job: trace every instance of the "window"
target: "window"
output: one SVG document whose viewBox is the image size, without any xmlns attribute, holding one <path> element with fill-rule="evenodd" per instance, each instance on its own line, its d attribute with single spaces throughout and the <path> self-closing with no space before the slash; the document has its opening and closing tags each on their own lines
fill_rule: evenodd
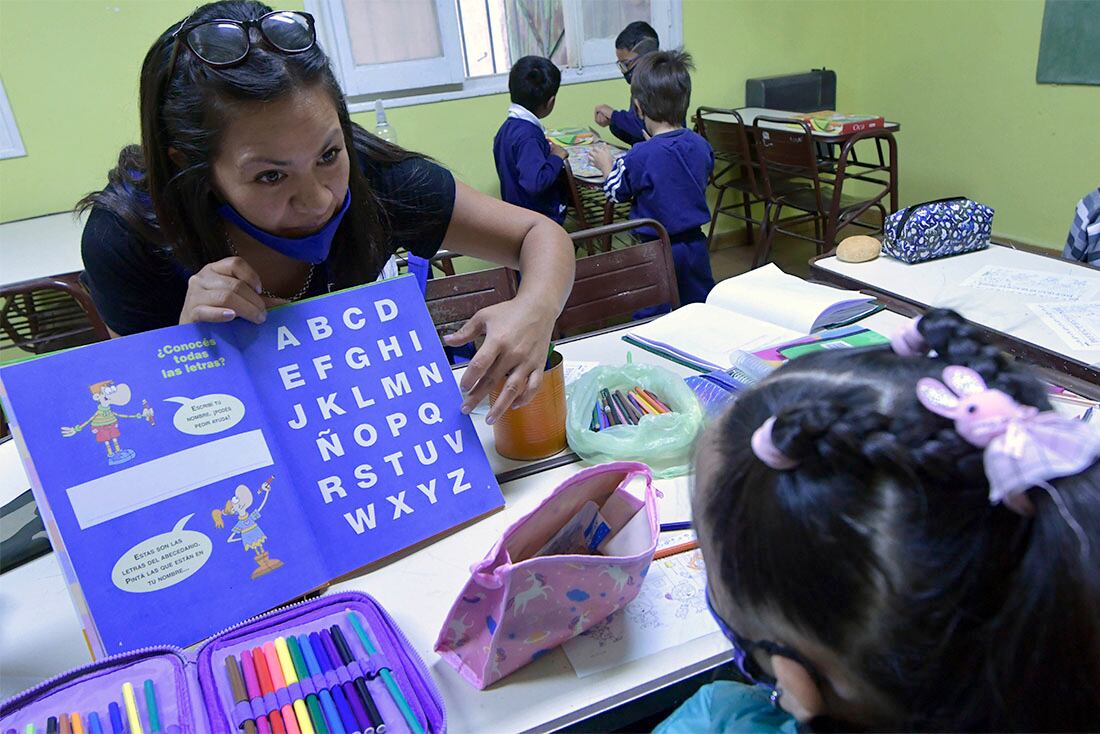
<svg viewBox="0 0 1100 734">
<path fill-rule="evenodd" d="M 0 159 L 15 158 L 25 156 L 26 154 L 2 81 L 0 81 Z"/>
<path fill-rule="evenodd" d="M 317 16 L 323 45 L 328 51 L 354 110 L 366 109 L 365 99 L 386 98 L 391 106 L 494 93 L 507 89 L 507 74 L 514 61 L 525 55 L 549 56 L 563 71 L 563 84 L 618 77 L 613 40 L 629 21 L 646 20 L 658 31 L 663 49 L 681 45 L 680 0 L 306 0 L 306 9 Z"/>
</svg>

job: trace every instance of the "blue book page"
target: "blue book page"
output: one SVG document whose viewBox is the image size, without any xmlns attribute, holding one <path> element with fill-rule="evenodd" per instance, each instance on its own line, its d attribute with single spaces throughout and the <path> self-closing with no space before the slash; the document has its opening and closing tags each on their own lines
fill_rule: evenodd
<svg viewBox="0 0 1100 734">
<path fill-rule="evenodd" d="M 262 395 L 273 435 L 293 464 L 295 490 L 332 577 L 340 576 L 504 506 L 504 500 L 469 417 L 461 413 L 461 396 L 415 279 L 406 277 L 361 287 L 272 310 L 262 328 L 247 328 L 251 341 L 243 346 L 253 381 Z"/>
<path fill-rule="evenodd" d="M 3 368 L 0 374 L 22 446 L 31 457 L 36 475 L 31 478 L 56 548 L 60 536 L 62 559 L 81 586 L 72 592 L 87 603 L 102 652 L 114 653 L 154 644 L 192 644 L 251 615 L 286 601 L 328 580 L 319 556 L 308 541 L 309 531 L 291 485 L 287 459 L 272 436 L 246 364 L 234 341 L 235 325 L 194 324 L 168 328 L 91 345 Z"/>
</svg>

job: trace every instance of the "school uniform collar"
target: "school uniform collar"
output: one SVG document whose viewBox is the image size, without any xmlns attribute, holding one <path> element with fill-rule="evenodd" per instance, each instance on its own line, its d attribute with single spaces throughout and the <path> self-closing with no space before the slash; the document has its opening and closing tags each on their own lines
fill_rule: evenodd
<svg viewBox="0 0 1100 734">
<path fill-rule="evenodd" d="M 519 104 L 511 103 L 508 109 L 507 116 L 510 118 L 516 118 L 527 121 L 537 126 L 541 131 L 546 132 L 542 123 L 531 111 Z"/>
</svg>

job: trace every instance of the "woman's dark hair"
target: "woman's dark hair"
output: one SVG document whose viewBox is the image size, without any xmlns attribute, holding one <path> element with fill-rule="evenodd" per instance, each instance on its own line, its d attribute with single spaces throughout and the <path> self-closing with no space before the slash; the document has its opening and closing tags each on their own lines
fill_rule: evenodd
<svg viewBox="0 0 1100 734">
<path fill-rule="evenodd" d="M 184 24 L 178 21 L 163 33 L 151 47 L 143 62 L 140 83 L 141 146 L 123 147 L 116 167 L 108 173 L 108 187 L 83 198 L 77 205 L 83 210 L 98 205 L 118 215 L 145 239 L 171 250 L 182 263 L 194 269 L 231 255 L 217 208 L 221 203 L 212 187 L 212 161 L 218 151 L 219 133 L 243 103 L 270 101 L 317 84 L 326 91 L 336 107 L 350 161 L 349 185 L 352 204 L 341 223 L 333 243 L 329 272 L 339 288 L 370 280 L 384 263 L 387 232 L 386 202 L 378 199 L 361 169 L 356 153 L 381 164 L 397 163 L 417 155 L 375 137 L 350 120 L 346 101 L 324 53 L 317 45 L 302 53 L 286 54 L 267 45 L 255 28 L 251 30 L 251 48 L 245 60 L 237 66 L 214 68 L 200 61 L 181 41 L 174 69 L 170 69 L 176 32 Z M 216 19 L 253 20 L 272 10 L 259 2 L 232 0 L 201 5 L 188 17 L 187 24 Z M 180 169 L 169 157 L 170 147 L 186 157 L 187 164 Z"/>
<path fill-rule="evenodd" d="M 744 394 L 712 430 L 718 467 L 695 493 L 695 515 L 712 578 L 720 579 L 726 598 L 747 614 L 780 614 L 784 623 L 826 646 L 888 703 L 888 720 L 863 723 L 902 730 L 1001 731 L 1096 730 L 1100 724 L 1100 464 L 1027 492 L 1036 512 L 1029 518 L 990 502 L 982 452 L 957 435 L 952 422 L 925 409 L 915 397 L 919 377 L 939 377 L 947 364 L 967 365 L 1022 404 L 1050 409 L 1043 384 L 1015 366 L 956 313 L 937 309 L 921 319 L 919 329 L 938 357 L 904 358 L 882 347 L 854 352 L 823 351 L 796 359 Z M 777 448 L 800 464 L 792 471 L 774 471 L 750 451 L 751 434 L 770 416 L 777 416 L 771 435 Z"/>
<path fill-rule="evenodd" d="M 618 35 L 615 40 L 615 49 L 631 50 L 641 55 L 655 51 L 659 48 L 659 35 L 651 25 L 643 21 L 632 21 Z"/>
<path fill-rule="evenodd" d="M 690 72 L 695 68 L 690 54 L 681 50 L 652 52 L 642 57 L 634 68 L 631 84 L 631 98 L 637 102 L 645 116 L 650 119 L 680 126 L 685 121 L 689 105 L 692 86 Z"/>
<path fill-rule="evenodd" d="M 508 85 L 511 102 L 522 106 L 533 113 L 547 103 L 559 90 L 561 78 L 561 73 L 557 66 L 549 59 L 537 56 L 524 56 L 515 63 L 510 71 Z"/>
</svg>

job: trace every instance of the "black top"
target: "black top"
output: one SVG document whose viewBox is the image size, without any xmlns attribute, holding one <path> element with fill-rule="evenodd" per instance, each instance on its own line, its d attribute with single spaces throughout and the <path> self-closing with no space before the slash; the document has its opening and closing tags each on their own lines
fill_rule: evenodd
<svg viewBox="0 0 1100 734">
<path fill-rule="evenodd" d="M 141 238 L 122 218 L 99 206 L 92 208 L 82 236 L 82 254 L 85 270 L 82 279 L 104 321 L 116 334 L 125 335 L 178 324 L 192 272 L 159 245 Z M 359 156 L 368 181 L 386 209 L 389 235 L 386 247 L 390 255 L 402 248 L 424 258 L 431 258 L 440 248 L 450 222 L 455 200 L 455 180 L 447 169 L 423 158 L 411 158 L 396 164 L 376 163 Z M 314 277 L 309 295 L 319 295 L 328 289 L 325 277 Z"/>
</svg>

